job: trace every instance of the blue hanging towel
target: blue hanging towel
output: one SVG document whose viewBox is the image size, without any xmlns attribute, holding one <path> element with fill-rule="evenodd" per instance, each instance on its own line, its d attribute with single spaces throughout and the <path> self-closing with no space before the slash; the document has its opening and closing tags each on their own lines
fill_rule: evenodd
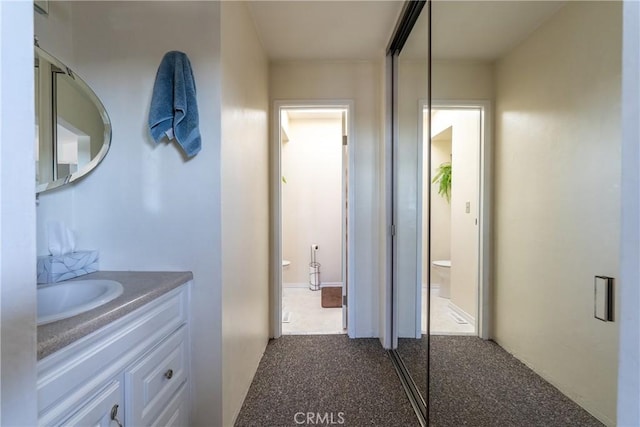
<svg viewBox="0 0 640 427">
<path fill-rule="evenodd" d="M 196 88 L 190 62 L 185 53 L 177 51 L 171 51 L 166 53 L 161 62 L 156 75 L 148 120 L 149 130 L 157 144 L 165 136 L 178 142 L 188 157 L 194 157 L 201 149 L 201 138 L 199 130 L 199 119 L 196 98 Z"/>
</svg>

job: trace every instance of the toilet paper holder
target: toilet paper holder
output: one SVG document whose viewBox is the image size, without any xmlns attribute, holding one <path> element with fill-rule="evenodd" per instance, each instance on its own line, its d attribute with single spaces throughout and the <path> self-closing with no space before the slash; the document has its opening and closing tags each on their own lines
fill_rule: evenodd
<svg viewBox="0 0 640 427">
<path fill-rule="evenodd" d="M 321 264 L 317 260 L 317 254 L 319 247 L 317 244 L 312 244 L 310 248 L 309 278 L 309 286 L 310 290 L 315 291 L 320 290 L 321 286 L 320 273 L 320 268 Z"/>
</svg>

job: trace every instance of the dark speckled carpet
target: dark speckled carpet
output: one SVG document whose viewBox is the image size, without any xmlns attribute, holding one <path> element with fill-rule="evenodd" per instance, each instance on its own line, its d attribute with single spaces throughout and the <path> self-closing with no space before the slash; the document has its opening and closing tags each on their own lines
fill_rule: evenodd
<svg viewBox="0 0 640 427">
<path fill-rule="evenodd" d="M 519 427 L 602 427 L 601 423 L 587 412 L 494 342 L 470 336 L 431 336 L 430 426 Z M 398 351 L 413 376 L 420 391 L 424 393 L 427 381 L 418 382 L 418 378 L 426 379 L 426 348 L 423 340 L 399 339 Z"/>
<path fill-rule="evenodd" d="M 419 425 L 390 360 L 377 339 L 349 339 L 346 335 L 287 336 L 271 341 L 267 347 L 235 425 L 239 427 L 269 427 L 310 425 L 406 427 Z M 603 426 L 597 420 L 496 344 L 475 337 L 433 336 L 432 341 L 431 404 L 430 425 L 440 427 L 543 427 Z M 400 340 L 398 351 L 423 391 L 427 383 L 417 380 L 426 376 L 425 352 L 424 340 Z"/>
<path fill-rule="evenodd" d="M 345 335 L 316 335 L 296 336 L 288 335 L 269 342 L 235 425 L 239 427 L 270 427 L 310 425 L 409 427 L 419 425 L 400 383 L 391 361 L 377 339 L 350 339 Z"/>
</svg>

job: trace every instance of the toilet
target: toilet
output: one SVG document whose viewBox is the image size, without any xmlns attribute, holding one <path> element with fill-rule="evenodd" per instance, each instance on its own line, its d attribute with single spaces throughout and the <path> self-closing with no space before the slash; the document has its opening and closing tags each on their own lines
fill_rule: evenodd
<svg viewBox="0 0 640 427">
<path fill-rule="evenodd" d="M 450 298 L 450 276 L 451 260 L 437 260 L 433 261 L 435 276 L 435 283 L 439 284 L 439 288 L 438 295 L 443 298 Z"/>
</svg>

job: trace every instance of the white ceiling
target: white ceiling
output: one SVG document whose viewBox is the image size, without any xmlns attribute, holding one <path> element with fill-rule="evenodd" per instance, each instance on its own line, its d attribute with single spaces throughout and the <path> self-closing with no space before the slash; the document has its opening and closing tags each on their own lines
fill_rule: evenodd
<svg viewBox="0 0 640 427">
<path fill-rule="evenodd" d="M 260 38 L 270 58 L 277 60 L 311 60 L 322 59 L 345 60 L 374 59 L 383 57 L 403 5 L 403 1 L 389 0 L 365 1 L 298 0 L 294 1 L 249 1 L 249 7 Z M 505 54 L 523 40 L 563 5 L 566 1 L 478 1 L 435 0 L 432 7 L 433 59 L 495 60 Z M 426 56 L 426 14 L 423 12 L 401 56 L 417 58 Z"/>
<path fill-rule="evenodd" d="M 434 1 L 432 8 L 432 58 L 443 60 L 469 60 L 492 61 L 506 54 L 526 38 L 564 5 L 566 1 L 479 1 Z M 427 34 L 426 15 L 423 12 L 402 53 L 403 57 L 426 57 L 426 47 Z"/>
<path fill-rule="evenodd" d="M 388 43 L 403 5 L 403 1 L 328 1 L 301 0 L 297 1 L 249 1 L 249 8 L 252 15 L 260 38 L 270 58 L 277 60 L 305 60 L 322 59 L 345 60 L 373 59 L 383 57 Z"/>
</svg>

